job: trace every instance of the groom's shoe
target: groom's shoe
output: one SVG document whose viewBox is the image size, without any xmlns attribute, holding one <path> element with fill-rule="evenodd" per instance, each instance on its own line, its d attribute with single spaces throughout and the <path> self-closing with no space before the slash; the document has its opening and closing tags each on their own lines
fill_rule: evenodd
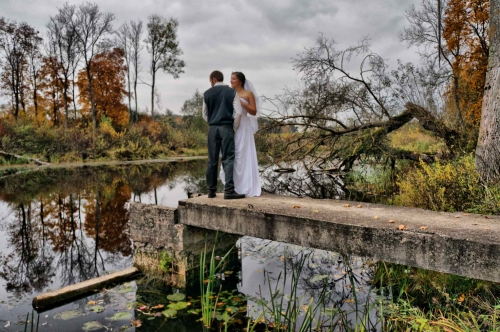
<svg viewBox="0 0 500 332">
<path fill-rule="evenodd" d="M 214 191 L 209 191 L 208 194 L 208 198 L 215 198 L 216 196 L 216 192 Z"/>
<path fill-rule="evenodd" d="M 240 199 L 245 198 L 245 195 L 241 194 L 239 194 L 235 191 L 228 193 L 224 193 L 224 199 Z"/>
</svg>

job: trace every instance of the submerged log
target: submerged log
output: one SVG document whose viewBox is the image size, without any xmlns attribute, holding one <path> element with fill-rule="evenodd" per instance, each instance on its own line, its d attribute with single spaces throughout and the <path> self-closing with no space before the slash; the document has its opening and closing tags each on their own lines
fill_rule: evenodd
<svg viewBox="0 0 500 332">
<path fill-rule="evenodd" d="M 10 153 L 3 151 L 0 150 L 0 155 L 10 158 L 23 159 L 33 162 L 39 165 L 50 165 L 50 163 L 44 162 L 38 159 L 32 158 L 27 157 Z"/>
<path fill-rule="evenodd" d="M 32 302 L 33 307 L 37 310 L 42 310 L 55 307 L 61 304 L 63 304 L 73 299 L 78 298 L 95 290 L 103 288 L 111 284 L 116 284 L 130 279 L 139 273 L 138 269 L 134 267 L 124 270 L 82 282 L 72 285 L 64 287 L 58 290 L 45 293 L 35 297 Z"/>
</svg>

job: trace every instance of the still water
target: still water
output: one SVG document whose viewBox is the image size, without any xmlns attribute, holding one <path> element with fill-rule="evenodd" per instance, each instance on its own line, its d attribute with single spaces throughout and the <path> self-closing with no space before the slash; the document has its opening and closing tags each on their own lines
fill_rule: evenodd
<svg viewBox="0 0 500 332">
<path fill-rule="evenodd" d="M 128 206 L 132 201 L 176 207 L 179 200 L 187 198 L 189 193 L 205 192 L 204 173 L 206 161 L 197 161 L 106 167 L 90 167 L 59 169 L 49 169 L 10 176 L 0 179 L 0 331 L 23 331 L 27 315 L 32 312 L 31 301 L 36 295 L 132 266 L 134 250 L 128 227 Z M 328 298 L 323 299 L 324 303 L 354 314 L 355 310 L 350 310 L 355 295 L 358 303 L 368 302 L 372 273 L 370 262 L 357 258 L 346 258 L 339 254 L 305 248 L 259 239 L 244 237 L 234 241 L 235 253 L 221 287 L 248 297 L 246 315 L 256 318 L 259 305 L 273 296 L 273 290 L 290 288 L 291 279 L 284 280 L 284 275 L 293 274 L 290 270 L 298 261 L 302 262 L 297 295 L 306 302 L 317 299 L 323 286 L 328 284 Z M 176 289 L 170 286 L 152 286 L 150 281 L 143 279 L 121 285 L 42 313 L 35 313 L 39 331 L 203 331 L 202 326 L 195 315 L 179 315 L 179 319 L 167 321 L 153 309 L 155 304 L 162 306 L 168 303 L 167 295 L 182 291 L 196 303 L 196 297 L 199 293 L 198 281 L 191 280 L 186 289 Z M 356 322 L 356 316 L 346 318 Z M 149 302 L 146 308 L 139 303 Z"/>
</svg>

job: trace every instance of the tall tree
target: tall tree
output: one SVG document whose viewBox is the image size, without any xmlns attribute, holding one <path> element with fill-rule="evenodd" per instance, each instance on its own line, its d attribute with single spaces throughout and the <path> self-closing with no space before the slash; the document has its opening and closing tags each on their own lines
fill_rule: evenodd
<svg viewBox="0 0 500 332">
<path fill-rule="evenodd" d="M 129 121 L 132 122 L 132 109 L 131 100 L 132 96 L 131 91 L 131 64 L 133 47 L 131 37 L 131 29 L 128 23 L 126 22 L 118 29 L 117 34 L 117 38 L 116 43 L 118 47 L 122 49 L 124 56 L 125 63 L 126 69 L 127 85 L 128 89 L 127 91 L 129 116 Z"/>
<path fill-rule="evenodd" d="M 105 13 L 101 12 L 98 5 L 87 2 L 77 7 L 75 13 L 74 17 L 71 22 L 75 32 L 81 54 L 84 61 L 87 78 L 87 87 L 90 101 L 93 127 L 97 129 L 97 115 L 95 99 L 93 88 L 92 65 L 92 61 L 97 53 L 106 47 L 104 39 L 113 32 L 112 23 L 114 16 L 112 13 Z"/>
<path fill-rule="evenodd" d="M 15 119 L 17 119 L 21 105 L 25 111 L 25 98 L 24 93 L 26 89 L 26 84 L 25 80 L 29 77 L 28 53 L 30 52 L 34 55 L 40 42 L 38 32 L 32 27 L 25 23 L 8 22 L 5 18 L 0 18 L 0 51 L 3 55 L 4 59 L 2 63 L 3 74 L 2 81 L 4 88 L 10 93 L 13 107 L 13 114 Z"/>
<path fill-rule="evenodd" d="M 116 48 L 111 51 L 107 51 L 97 54 L 92 61 L 91 73 L 92 81 L 92 90 L 94 93 L 94 100 L 97 116 L 101 117 L 103 115 L 111 119 L 114 125 L 121 127 L 127 124 L 129 118 L 128 116 L 127 107 L 122 101 L 128 94 L 125 88 L 126 81 L 125 77 L 126 67 L 124 64 L 124 55 L 121 48 Z M 78 75 L 78 80 L 77 85 L 80 91 L 80 101 L 83 105 L 85 109 L 90 110 L 92 106 L 89 90 L 84 88 L 89 84 L 88 82 L 86 69 L 82 69 Z"/>
<path fill-rule="evenodd" d="M 182 73 L 185 66 L 184 61 L 179 58 L 183 53 L 179 47 L 179 43 L 177 39 L 177 35 L 178 21 L 172 18 L 168 19 L 156 14 L 149 16 L 147 27 L 148 35 L 145 41 L 147 49 L 151 56 L 150 66 L 149 71 L 152 78 L 151 85 L 151 114 L 153 118 L 154 116 L 156 74 L 160 69 L 176 78 Z"/>
<path fill-rule="evenodd" d="M 485 94 L 483 98 L 479 137 L 475 155 L 476 159 L 476 166 L 483 180 L 494 183 L 500 181 L 500 105 L 498 101 L 500 98 L 500 6 L 500 0 L 491 0 L 490 3 L 489 56 L 488 71 L 486 75 Z"/>
<path fill-rule="evenodd" d="M 43 95 L 42 107 L 45 111 L 45 116 L 52 121 L 53 125 L 58 125 L 60 118 L 60 112 L 64 105 L 63 89 L 62 84 L 63 81 L 61 72 L 63 71 L 62 67 L 54 53 L 56 49 L 52 48 L 48 50 L 50 55 L 43 58 L 42 61 L 43 64 L 40 71 L 39 76 L 40 83 L 39 88 Z"/>
<path fill-rule="evenodd" d="M 137 118 L 138 114 L 138 103 L 137 86 L 139 78 L 140 66 L 140 54 L 143 48 L 142 42 L 143 26 L 143 22 L 139 20 L 137 22 L 133 21 L 130 21 L 130 39 L 132 47 L 131 57 L 131 61 L 133 66 L 133 85 L 134 93 L 135 109 L 135 113 L 134 118 Z"/>
<path fill-rule="evenodd" d="M 72 98 L 69 95 L 69 89 L 74 79 L 74 69 L 78 64 L 79 60 L 78 53 L 78 42 L 76 34 L 76 26 L 72 23 L 75 20 L 76 6 L 66 3 L 59 11 L 57 15 L 53 17 L 50 17 L 50 21 L 47 26 L 49 33 L 50 42 L 54 45 L 55 52 L 54 53 L 61 67 L 63 94 L 65 114 L 65 126 L 68 127 L 69 119 L 69 109 Z"/>
</svg>

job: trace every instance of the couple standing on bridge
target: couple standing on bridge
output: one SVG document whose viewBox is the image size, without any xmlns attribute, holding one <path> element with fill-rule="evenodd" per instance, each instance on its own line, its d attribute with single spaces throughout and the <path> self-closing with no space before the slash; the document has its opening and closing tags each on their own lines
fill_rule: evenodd
<svg viewBox="0 0 500 332">
<path fill-rule="evenodd" d="M 209 123 L 208 142 L 208 162 L 206 174 L 206 179 L 209 198 L 216 198 L 218 161 L 221 153 L 222 166 L 219 174 L 224 186 L 224 199 L 238 199 L 253 196 L 260 196 L 261 189 L 254 134 L 258 130 L 257 119 L 260 112 L 260 108 L 258 96 L 252 84 L 246 79 L 244 74 L 240 72 L 233 72 L 231 76 L 231 88 L 223 83 L 224 77 L 222 73 L 216 70 L 210 74 L 209 79 L 212 87 L 203 94 L 203 118 Z"/>
</svg>

